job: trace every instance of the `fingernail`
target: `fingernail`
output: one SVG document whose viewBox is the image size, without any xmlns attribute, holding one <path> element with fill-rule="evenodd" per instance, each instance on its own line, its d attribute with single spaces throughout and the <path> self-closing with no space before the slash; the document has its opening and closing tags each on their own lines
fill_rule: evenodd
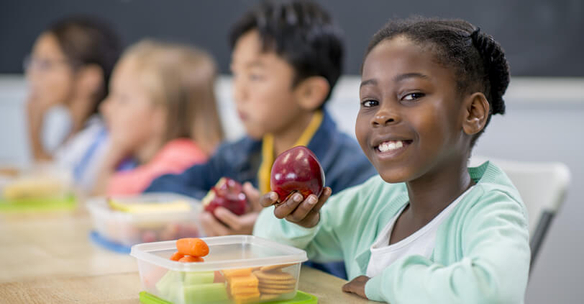
<svg viewBox="0 0 584 304">
<path fill-rule="evenodd" d="M 270 200 L 274 201 L 278 199 L 277 194 L 273 192 L 269 195 Z"/>
<path fill-rule="evenodd" d="M 302 195 L 301 195 L 297 193 L 293 196 L 295 197 L 293 198 L 295 202 L 301 202 L 302 200 Z"/>
<path fill-rule="evenodd" d="M 315 205 L 317 202 L 318 201 L 315 196 L 311 195 L 308 199 L 308 203 L 312 205 Z"/>
</svg>

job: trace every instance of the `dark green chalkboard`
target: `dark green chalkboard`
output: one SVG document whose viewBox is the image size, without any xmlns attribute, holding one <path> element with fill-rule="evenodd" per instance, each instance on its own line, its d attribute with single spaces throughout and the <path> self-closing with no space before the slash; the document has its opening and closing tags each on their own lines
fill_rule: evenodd
<svg viewBox="0 0 584 304">
<path fill-rule="evenodd" d="M 481 27 L 484 31 L 492 34 L 505 47 L 514 76 L 584 76 L 584 0 L 494 0 L 476 1 L 456 0 L 452 1 L 422 0 L 389 1 L 373 0 L 346 1 L 320 0 L 322 4 L 329 9 L 346 34 L 347 52 L 345 73 L 357 74 L 361 62 L 363 51 L 373 33 L 392 17 L 405 17 L 415 14 L 422 15 L 465 19 Z M 72 13 L 94 14 L 108 20 L 121 33 L 126 45 L 146 36 L 196 44 L 211 51 L 219 62 L 222 72 L 228 73 L 229 51 L 226 36 L 230 26 L 241 13 L 258 1 L 226 0 L 103 0 L 99 1 L 67 0 L 52 1 L 38 0 L 3 0 L 0 5 L 0 73 L 22 73 L 22 58 L 29 50 L 37 34 L 53 20 Z"/>
</svg>

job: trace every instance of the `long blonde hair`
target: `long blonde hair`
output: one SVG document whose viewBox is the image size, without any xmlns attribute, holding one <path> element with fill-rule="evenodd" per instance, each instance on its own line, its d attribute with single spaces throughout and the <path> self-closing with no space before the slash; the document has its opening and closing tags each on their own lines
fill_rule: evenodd
<svg viewBox="0 0 584 304">
<path fill-rule="evenodd" d="M 223 132 L 221 122 L 219 117 L 214 89 L 217 76 L 217 69 L 214 59 L 207 53 L 199 49 L 189 46 L 180 44 L 159 42 L 151 40 L 143 40 L 129 48 L 123 55 L 123 59 L 133 60 L 140 78 L 151 92 L 154 102 L 166 108 L 168 114 L 166 133 L 164 142 L 179 138 L 189 138 L 195 141 L 200 148 L 209 155 L 212 154 L 217 145 L 223 140 Z"/>
</svg>

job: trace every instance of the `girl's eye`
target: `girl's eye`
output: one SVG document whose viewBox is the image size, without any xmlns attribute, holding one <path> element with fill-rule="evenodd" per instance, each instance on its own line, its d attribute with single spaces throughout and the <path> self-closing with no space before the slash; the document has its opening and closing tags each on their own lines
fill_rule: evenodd
<svg viewBox="0 0 584 304">
<path fill-rule="evenodd" d="M 403 96 L 402 100 L 411 101 L 413 101 L 421 98 L 425 96 L 425 94 L 421 93 L 411 93 L 404 96 Z"/>
<path fill-rule="evenodd" d="M 379 105 L 379 102 L 375 100 L 364 100 L 366 101 L 362 102 L 362 106 L 366 108 L 373 107 Z"/>
</svg>

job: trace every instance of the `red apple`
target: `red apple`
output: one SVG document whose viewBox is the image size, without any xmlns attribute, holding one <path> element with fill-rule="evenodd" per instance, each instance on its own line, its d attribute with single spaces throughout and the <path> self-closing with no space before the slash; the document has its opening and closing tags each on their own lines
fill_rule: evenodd
<svg viewBox="0 0 584 304">
<path fill-rule="evenodd" d="M 209 212 L 214 214 L 215 209 L 220 206 L 225 208 L 237 215 L 241 215 L 245 213 L 247 204 L 246 196 L 243 192 L 243 188 L 241 184 L 231 178 L 223 177 L 218 182 L 208 193 L 202 200 L 205 211 Z"/>
<path fill-rule="evenodd" d="M 271 173 L 271 190 L 278 194 L 280 203 L 284 201 L 293 193 L 297 191 L 305 198 L 312 193 L 318 196 L 322 193 L 325 181 L 325 176 L 322 167 L 314 154 L 306 146 L 297 146 L 286 151 L 279 155 L 274 162 Z"/>
</svg>

